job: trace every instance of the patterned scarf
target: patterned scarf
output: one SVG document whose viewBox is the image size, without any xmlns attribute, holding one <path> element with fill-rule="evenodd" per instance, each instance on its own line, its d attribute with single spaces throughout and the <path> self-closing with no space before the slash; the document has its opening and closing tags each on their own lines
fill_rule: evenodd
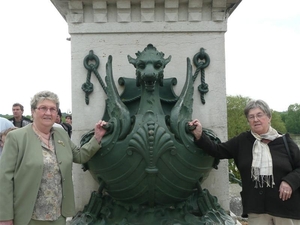
<svg viewBox="0 0 300 225">
<path fill-rule="evenodd" d="M 273 187 L 275 184 L 273 175 L 273 171 L 272 158 L 268 144 L 262 142 L 262 139 L 266 139 L 272 141 L 277 138 L 281 136 L 277 131 L 270 126 L 268 132 L 260 135 L 251 131 L 251 133 L 255 138 L 256 139 L 253 145 L 253 150 L 252 148 L 253 156 L 251 172 L 251 178 L 256 182 L 255 187 L 256 189 L 259 185 L 259 187 L 263 187 L 264 183 L 269 187 Z"/>
</svg>

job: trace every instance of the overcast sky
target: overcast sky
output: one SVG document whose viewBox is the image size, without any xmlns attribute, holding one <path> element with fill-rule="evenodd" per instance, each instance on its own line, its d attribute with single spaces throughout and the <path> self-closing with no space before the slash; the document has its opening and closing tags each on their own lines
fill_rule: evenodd
<svg viewBox="0 0 300 225">
<path fill-rule="evenodd" d="M 1 101 L 0 114 L 12 114 L 12 104 L 19 101 L 25 108 L 24 115 L 30 115 L 30 101 L 34 94 L 43 90 L 49 90 L 57 93 L 60 99 L 62 112 L 71 111 L 71 43 L 65 39 L 69 37 L 67 23 L 52 4 L 50 0 L 9 0 L 1 2 L 1 9 L 0 18 L 1 24 L 0 47 L 1 85 L 0 89 Z"/>
<path fill-rule="evenodd" d="M 244 0 L 228 19 L 228 30 L 225 36 L 226 56 L 226 79 L 228 95 L 239 95 L 256 99 L 263 99 L 276 111 L 286 111 L 289 105 L 296 103 L 300 104 L 299 84 L 300 22 L 300 0 Z M 71 57 L 70 42 L 66 40 L 69 36 L 67 24 L 49 0 L 14 0 L 14 1 L 2 1 L 0 18 L 1 24 L 0 49 L 1 83 L 0 93 L 1 97 L 0 114 L 11 114 L 12 103 L 19 102 L 25 106 L 25 115 L 30 115 L 30 99 L 37 92 L 41 90 L 52 90 L 60 96 L 61 108 L 63 112 L 71 111 Z"/>
<path fill-rule="evenodd" d="M 240 95 L 256 99 L 263 99 L 269 104 L 271 108 L 277 111 L 286 111 L 291 104 L 300 103 L 300 94 L 299 90 L 300 84 L 299 56 L 300 50 L 300 0 L 244 0 L 228 19 L 228 29 L 225 37 L 226 51 L 226 73 L 227 95 Z"/>
</svg>

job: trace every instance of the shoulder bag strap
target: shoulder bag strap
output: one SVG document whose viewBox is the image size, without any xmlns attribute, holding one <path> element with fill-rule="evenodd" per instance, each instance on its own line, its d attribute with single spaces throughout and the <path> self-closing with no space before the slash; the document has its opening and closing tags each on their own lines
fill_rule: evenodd
<svg viewBox="0 0 300 225">
<path fill-rule="evenodd" d="M 284 144 L 288 154 L 289 160 L 291 164 L 293 169 L 294 169 L 294 166 L 290 151 L 286 138 L 286 136 L 284 135 L 282 136 L 284 143 Z"/>
</svg>

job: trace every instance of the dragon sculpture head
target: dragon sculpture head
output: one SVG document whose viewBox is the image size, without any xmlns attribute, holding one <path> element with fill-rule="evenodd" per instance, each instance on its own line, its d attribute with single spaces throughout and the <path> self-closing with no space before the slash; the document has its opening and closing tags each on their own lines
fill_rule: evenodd
<svg viewBox="0 0 300 225">
<path fill-rule="evenodd" d="M 155 88 L 156 82 L 161 86 L 163 86 L 163 80 L 164 74 L 163 76 L 165 66 L 170 62 L 171 58 L 171 56 L 167 57 L 169 58 L 164 59 L 164 53 L 160 52 L 158 52 L 156 48 L 151 44 L 146 45 L 148 46 L 141 52 L 139 50 L 136 54 L 137 58 L 135 59 L 128 55 L 128 61 L 132 64 L 133 64 L 136 69 L 136 84 L 139 88 L 139 86 L 145 87 L 146 91 L 152 92 Z"/>
</svg>

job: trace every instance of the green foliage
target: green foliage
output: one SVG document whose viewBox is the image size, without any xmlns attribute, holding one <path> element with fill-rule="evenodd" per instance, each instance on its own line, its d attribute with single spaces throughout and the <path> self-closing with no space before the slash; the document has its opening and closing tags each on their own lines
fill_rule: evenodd
<svg viewBox="0 0 300 225">
<path fill-rule="evenodd" d="M 283 134 L 287 132 L 287 129 L 285 124 L 282 120 L 281 113 L 276 111 L 273 111 L 272 114 L 272 118 L 271 123 L 272 127 L 278 131 L 278 132 Z"/>
<path fill-rule="evenodd" d="M 9 119 L 13 117 L 13 115 L 7 115 L 9 114 L 4 115 L 0 114 L 0 117 L 5 117 L 3 118 Z M 24 114 L 24 118 L 25 117 L 29 119 L 32 119 L 31 116 L 27 115 L 25 116 Z"/>
<path fill-rule="evenodd" d="M 237 96 L 227 96 L 227 118 L 228 136 L 228 140 L 244 131 L 249 130 L 249 127 L 246 118 L 244 114 L 244 109 L 247 103 L 247 102 L 251 99 L 247 97 L 243 97 L 239 95 Z"/>
<path fill-rule="evenodd" d="M 227 96 L 227 121 L 228 135 L 228 139 L 230 139 L 244 131 L 249 130 L 249 127 L 248 123 L 244 114 L 244 109 L 247 103 L 250 99 L 251 98 L 246 98 L 239 95 L 237 96 Z M 233 174 L 235 178 L 241 180 L 240 174 L 235 164 L 233 159 L 229 159 L 228 162 L 229 172 Z"/>
<path fill-rule="evenodd" d="M 285 116 L 285 124 L 288 131 L 289 132 L 293 134 L 300 134 L 300 105 L 298 104 L 292 104 L 294 105 L 290 105 L 287 112 Z"/>
<path fill-rule="evenodd" d="M 0 118 L 1 117 L 8 119 L 14 116 L 11 115 L 7 115 L 9 114 L 4 115 L 0 114 Z"/>
<path fill-rule="evenodd" d="M 283 111 L 285 112 L 279 112 L 280 115 L 282 120 L 286 126 L 286 120 L 288 115 L 287 111 Z"/>
</svg>

